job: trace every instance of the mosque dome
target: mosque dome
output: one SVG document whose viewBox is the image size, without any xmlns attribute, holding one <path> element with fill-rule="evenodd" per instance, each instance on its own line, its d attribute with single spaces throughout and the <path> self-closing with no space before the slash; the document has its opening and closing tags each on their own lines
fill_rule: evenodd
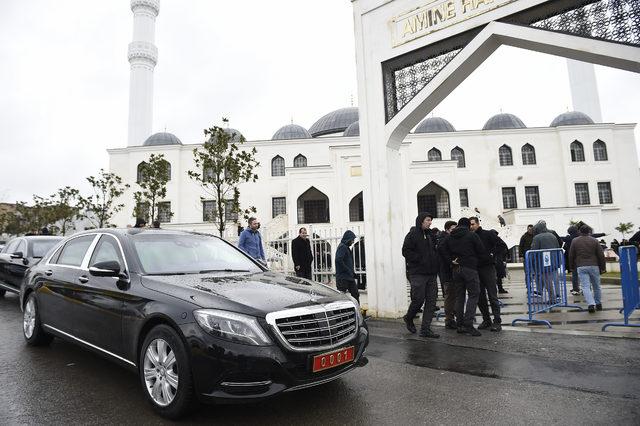
<svg viewBox="0 0 640 426">
<path fill-rule="evenodd" d="M 182 142 L 174 135 L 170 133 L 164 132 L 160 132 L 154 134 L 150 136 L 144 141 L 143 146 L 151 146 L 172 145 L 182 145 Z"/>
<path fill-rule="evenodd" d="M 294 124 L 290 124 L 282 127 L 276 131 L 271 140 L 279 140 L 302 139 L 311 138 L 309 131 L 303 127 L 299 125 Z"/>
<path fill-rule="evenodd" d="M 238 130 L 231 128 L 223 128 L 224 132 L 230 135 L 233 135 L 233 138 L 228 142 L 239 142 L 240 140 L 243 136 Z"/>
<path fill-rule="evenodd" d="M 451 132 L 455 132 L 456 130 L 450 122 L 443 118 L 437 117 L 429 117 L 420 122 L 413 133 L 430 133 Z"/>
<path fill-rule="evenodd" d="M 550 125 L 550 127 L 566 126 L 571 125 L 583 125 L 594 124 L 594 122 L 589 116 L 584 113 L 577 111 L 570 111 L 559 115 L 554 119 Z"/>
<path fill-rule="evenodd" d="M 482 130 L 490 130 L 511 129 L 515 129 L 526 128 L 523 122 L 516 116 L 512 114 L 505 113 L 501 113 L 493 116 L 486 122 Z"/>
<path fill-rule="evenodd" d="M 355 121 L 347 127 L 343 134 L 343 136 L 348 137 L 360 136 L 359 124 L 359 121 Z"/>
<path fill-rule="evenodd" d="M 346 108 L 339 109 L 325 115 L 319 119 L 310 127 L 309 132 L 312 137 L 316 137 L 345 131 L 347 127 L 359 119 L 358 108 L 356 107 L 348 107 Z"/>
</svg>

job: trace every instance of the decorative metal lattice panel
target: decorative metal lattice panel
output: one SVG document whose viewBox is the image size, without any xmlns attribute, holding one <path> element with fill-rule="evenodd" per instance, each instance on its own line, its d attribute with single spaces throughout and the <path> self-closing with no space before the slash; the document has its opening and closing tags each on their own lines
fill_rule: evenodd
<svg viewBox="0 0 640 426">
<path fill-rule="evenodd" d="M 634 45 L 640 45 L 640 0 L 600 0 L 594 2 L 541 20 L 531 24 L 533 27 L 587 37 Z"/>
<path fill-rule="evenodd" d="M 462 50 L 458 48 L 427 59 L 425 60 L 393 71 L 385 83 L 385 87 L 387 112 L 387 122 L 394 116 L 410 101 Z"/>
</svg>

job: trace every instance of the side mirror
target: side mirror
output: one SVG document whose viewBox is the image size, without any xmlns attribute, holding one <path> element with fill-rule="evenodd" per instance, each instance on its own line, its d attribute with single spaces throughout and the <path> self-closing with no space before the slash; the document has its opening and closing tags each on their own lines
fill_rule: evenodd
<svg viewBox="0 0 640 426">
<path fill-rule="evenodd" d="M 105 261 L 96 263 L 89 268 L 90 275 L 101 277 L 119 277 L 120 273 L 120 264 L 116 261 Z"/>
<path fill-rule="evenodd" d="M 16 252 L 12 254 L 9 256 L 13 259 L 22 259 L 24 257 L 23 252 Z"/>
</svg>

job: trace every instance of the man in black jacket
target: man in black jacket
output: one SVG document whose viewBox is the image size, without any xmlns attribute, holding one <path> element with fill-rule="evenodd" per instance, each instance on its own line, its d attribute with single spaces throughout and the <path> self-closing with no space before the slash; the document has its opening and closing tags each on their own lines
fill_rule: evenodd
<svg viewBox="0 0 640 426">
<path fill-rule="evenodd" d="M 456 223 L 455 221 L 447 221 L 445 224 L 445 229 L 438 235 L 437 246 L 439 257 L 439 276 L 444 289 L 445 328 L 450 329 L 457 329 L 455 322 L 455 313 L 456 291 L 455 285 L 453 279 L 453 275 L 452 266 L 449 260 L 444 257 L 443 250 L 444 243 L 449 237 L 451 232 L 455 229 Z"/>
<path fill-rule="evenodd" d="M 483 321 L 478 327 L 478 329 L 488 329 L 497 332 L 502 330 L 501 324 L 500 309 L 497 293 L 495 261 L 496 258 L 502 258 L 503 254 L 507 251 L 507 247 L 503 240 L 496 233 L 491 230 L 483 230 L 477 217 L 470 217 L 470 228 L 480 239 L 484 249 L 481 255 L 478 259 L 478 272 L 480 284 L 480 291 L 478 305 L 483 317 Z M 487 295 L 494 318 L 492 325 L 491 317 L 487 300 Z"/>
<path fill-rule="evenodd" d="M 480 332 L 473 327 L 473 321 L 477 305 L 479 293 L 478 259 L 482 256 L 484 248 L 478 236 L 469 229 L 470 223 L 469 219 L 464 217 L 459 220 L 458 224 L 449 237 L 444 243 L 442 249 L 443 255 L 453 266 L 453 277 L 456 288 L 456 313 L 458 329 L 458 333 L 464 333 L 474 336 L 481 336 Z M 465 296 L 467 298 L 465 310 Z"/>
<path fill-rule="evenodd" d="M 296 276 L 304 278 L 311 279 L 311 265 L 314 258 L 311 249 L 306 228 L 300 228 L 298 237 L 292 240 L 291 247 L 292 259 L 293 259 Z"/>
<path fill-rule="evenodd" d="M 344 293 L 349 292 L 352 297 L 359 303 L 359 293 L 356 282 L 355 275 L 353 254 L 350 248 L 353 244 L 357 236 L 352 231 L 347 230 L 343 235 L 342 239 L 336 251 L 335 259 L 336 281 L 336 286 L 338 290 L 344 292 Z"/>
<path fill-rule="evenodd" d="M 438 259 L 435 242 L 430 229 L 432 218 L 430 213 L 420 213 L 416 219 L 416 226 L 411 228 L 404 240 L 402 251 L 406 261 L 406 268 L 411 287 L 411 301 L 407 313 L 403 318 L 410 333 L 417 333 L 413 320 L 424 304 L 420 334 L 421 337 L 437 338 L 440 336 L 431 330 L 430 326 L 436 306 L 437 288 Z"/>
</svg>

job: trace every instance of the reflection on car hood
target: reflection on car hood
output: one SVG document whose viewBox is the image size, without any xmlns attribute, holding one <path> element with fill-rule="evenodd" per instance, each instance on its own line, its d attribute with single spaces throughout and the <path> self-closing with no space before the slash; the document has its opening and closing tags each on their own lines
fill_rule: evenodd
<svg viewBox="0 0 640 426">
<path fill-rule="evenodd" d="M 346 296 L 326 286 L 300 278 L 271 272 L 249 273 L 219 273 L 160 276 L 147 275 L 142 277 L 142 284 L 147 288 L 158 291 L 188 301 L 204 308 L 224 309 L 259 316 L 263 316 L 270 312 L 315 304 L 327 303 L 338 300 L 347 300 Z"/>
</svg>

